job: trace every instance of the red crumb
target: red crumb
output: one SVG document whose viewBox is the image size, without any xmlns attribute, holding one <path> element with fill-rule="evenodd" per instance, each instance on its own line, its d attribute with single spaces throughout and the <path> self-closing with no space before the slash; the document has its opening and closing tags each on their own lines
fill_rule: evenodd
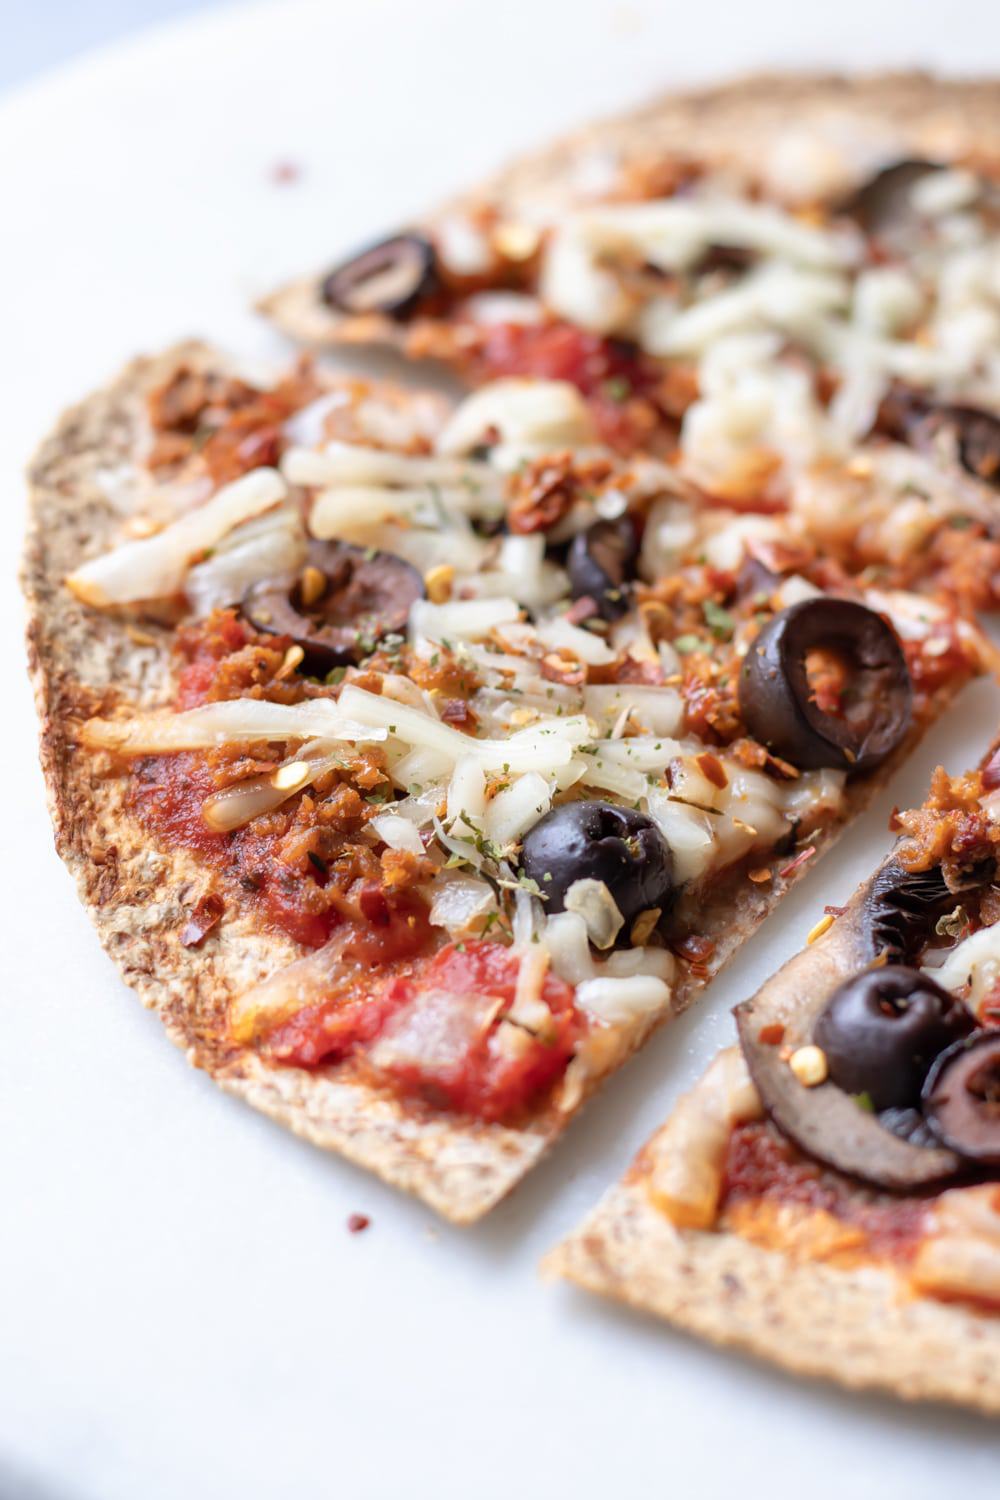
<svg viewBox="0 0 1000 1500">
<path fill-rule="evenodd" d="M 370 1218 L 367 1215 L 359 1213 L 352 1213 L 347 1220 L 347 1226 L 350 1233 L 355 1234 L 362 1232 L 368 1228 L 371 1222 Z"/>
<path fill-rule="evenodd" d="M 282 160 L 274 163 L 270 170 L 270 178 L 273 184 L 281 186 L 290 185 L 298 181 L 302 175 L 302 169 L 299 164 L 290 160 Z"/>
</svg>

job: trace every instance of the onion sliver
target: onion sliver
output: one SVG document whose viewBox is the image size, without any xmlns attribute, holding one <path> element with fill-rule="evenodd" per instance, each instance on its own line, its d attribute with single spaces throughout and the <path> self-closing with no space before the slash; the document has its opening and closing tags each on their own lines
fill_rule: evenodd
<svg viewBox="0 0 1000 1500">
<path fill-rule="evenodd" d="M 444 928 L 452 935 L 459 935 L 469 931 L 497 908 L 496 897 L 490 886 L 484 881 L 474 877 L 447 872 L 436 879 L 433 886 L 433 898 L 429 918 L 431 925 Z"/>
<path fill-rule="evenodd" d="M 388 811 L 375 817 L 368 826 L 374 830 L 382 841 L 391 849 L 422 856 L 425 850 L 415 822 L 393 811 Z"/>
<path fill-rule="evenodd" d="M 668 984 L 661 978 L 639 974 L 626 977 L 598 977 L 583 981 L 576 989 L 576 1003 L 592 1018 L 606 1024 L 625 1024 L 660 1014 L 669 1006 L 671 992 Z"/>
<path fill-rule="evenodd" d="M 499 433 L 504 444 L 547 448 L 575 447 L 593 441 L 594 429 L 588 409 L 577 388 L 567 382 L 531 378 L 513 377 L 491 382 L 464 400 L 456 409 L 437 441 L 438 453 L 452 455 L 470 452 Z"/>
<path fill-rule="evenodd" d="M 197 616 L 207 615 L 212 609 L 237 604 L 251 584 L 284 573 L 293 574 L 305 564 L 307 552 L 307 541 L 304 528 L 297 511 L 288 504 L 240 526 L 221 542 L 209 558 L 189 569 L 183 591 Z"/>
<path fill-rule="evenodd" d="M 136 715 L 130 719 L 114 720 L 90 719 L 81 727 L 81 742 L 91 748 L 103 748 L 126 754 L 146 754 L 210 748 L 224 744 L 312 739 L 353 743 L 385 740 L 386 729 L 354 722 L 342 715 L 334 702 L 323 698 L 289 706 L 255 699 L 237 699 L 208 704 L 178 713 Z"/>
<path fill-rule="evenodd" d="M 327 998 L 340 969 L 344 946 L 351 934 L 350 924 L 346 924 L 323 947 L 280 969 L 276 973 L 234 999 L 229 1008 L 229 1030 L 234 1041 L 248 1043 L 269 1031 L 306 1006 L 318 1003 Z"/>
<path fill-rule="evenodd" d="M 317 758 L 288 761 L 275 772 L 246 779 L 225 787 L 205 800 L 202 806 L 202 818 L 214 832 L 228 832 L 245 825 L 255 818 L 280 806 L 290 797 L 312 783 L 322 774 L 340 763 L 338 755 L 327 755 Z"/>
<path fill-rule="evenodd" d="M 437 642 L 453 639 L 474 639 L 487 637 L 497 625 L 518 621 L 520 614 L 520 607 L 514 598 L 502 597 L 467 600 L 437 605 L 421 599 L 414 603 L 410 611 L 410 638 L 417 640 L 424 637 Z"/>
<path fill-rule="evenodd" d="M 372 527 L 382 525 L 396 518 L 411 518 L 441 525 L 444 512 L 444 525 L 452 511 L 459 509 L 466 496 L 464 491 L 446 488 L 422 489 L 417 488 L 393 489 L 370 486 L 353 485 L 322 490 L 317 496 L 309 515 L 309 530 L 318 539 L 351 539 L 369 534 Z"/>
<path fill-rule="evenodd" d="M 263 466 L 223 487 L 213 498 L 150 537 L 133 541 L 86 563 L 66 578 L 67 585 L 82 602 L 98 608 L 169 597 L 181 591 L 191 561 L 220 541 L 233 528 L 273 507 L 286 497 L 286 484 L 277 470 Z"/>
<path fill-rule="evenodd" d="M 462 491 L 464 502 L 457 507 L 473 515 L 479 514 L 479 496 L 502 502 L 499 476 L 483 462 L 450 458 L 412 456 L 332 442 L 323 452 L 298 447 L 289 449 L 282 460 L 281 469 L 286 479 L 293 484 L 326 488 L 357 486 L 387 488 L 391 486 L 414 487 L 446 486 Z"/>
<path fill-rule="evenodd" d="M 592 731 L 589 721 L 580 715 L 550 720 L 516 733 L 506 740 L 475 739 L 414 708 L 371 693 L 352 684 L 346 684 L 338 701 L 341 711 L 359 722 L 382 728 L 409 745 L 439 752 L 453 763 L 465 755 L 474 757 L 485 770 L 508 770 L 513 773 L 530 770 L 547 770 L 564 766 L 571 760 L 573 747 L 590 741 Z"/>
</svg>

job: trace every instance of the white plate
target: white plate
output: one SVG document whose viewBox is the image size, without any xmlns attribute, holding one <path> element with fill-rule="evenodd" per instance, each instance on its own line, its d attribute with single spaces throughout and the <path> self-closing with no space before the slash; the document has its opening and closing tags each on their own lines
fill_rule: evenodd
<svg viewBox="0 0 1000 1500">
<path fill-rule="evenodd" d="M 449 1500 L 615 1495 L 923 1497 L 960 1487 L 965 1500 L 997 1493 L 993 1434 L 976 1418 L 839 1393 L 718 1352 L 536 1277 L 539 1255 L 581 1217 L 731 1028 L 727 1011 L 800 943 L 824 902 L 842 899 L 883 849 L 889 805 L 918 797 L 936 758 L 958 770 L 980 750 L 1000 712 L 995 691 L 979 687 L 875 808 L 701 1005 L 619 1076 L 512 1201 L 472 1232 L 443 1229 L 426 1211 L 227 1100 L 172 1049 L 104 959 L 51 846 L 19 653 L 20 606 L 9 587 L 2 597 L 10 695 L 2 744 L 8 763 L 2 869 L 6 946 L 0 1076 L 0 1493 L 138 1500 L 292 1494 Z M 995 7 L 909 3 L 717 7 L 531 1 L 490 7 L 433 0 L 368 0 L 368 4 L 242 8 L 155 33 L 63 71 L 0 108 L 0 278 L 5 302 L 0 349 L 4 556 L 12 563 L 21 543 L 20 464 L 60 408 L 137 351 L 198 331 L 255 356 L 283 348 L 247 311 L 254 294 L 468 181 L 504 155 L 586 115 L 640 98 L 670 79 L 766 62 L 976 64 L 997 59 Z M 298 182 L 277 186 L 272 169 L 284 160 L 302 167 Z M 352 1210 L 372 1216 L 367 1234 L 346 1232 Z"/>
</svg>

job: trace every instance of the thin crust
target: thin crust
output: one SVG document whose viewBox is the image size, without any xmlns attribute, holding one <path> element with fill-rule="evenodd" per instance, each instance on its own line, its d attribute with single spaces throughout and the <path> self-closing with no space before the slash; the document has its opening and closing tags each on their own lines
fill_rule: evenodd
<svg viewBox="0 0 1000 1500">
<path fill-rule="evenodd" d="M 667 95 L 623 116 L 594 123 L 510 164 L 490 180 L 426 217 L 423 228 L 489 200 L 512 220 L 542 204 L 548 216 L 580 199 L 593 176 L 592 163 L 620 171 L 664 156 L 677 155 L 714 165 L 759 163 L 785 133 L 792 117 L 799 131 L 838 134 L 864 143 L 868 154 L 885 161 L 911 156 L 945 160 L 970 157 L 987 160 L 1000 154 L 1000 83 L 993 80 L 942 79 L 919 71 L 854 77 L 838 75 L 756 75 L 718 86 Z M 411 326 L 381 316 L 345 317 L 328 308 L 319 297 L 320 274 L 295 279 L 263 299 L 258 309 L 291 338 L 316 346 L 378 344 L 405 350 Z M 441 342 L 441 353 L 448 357 L 447 343 Z"/>
<path fill-rule="evenodd" d="M 719 1345 L 732 1345 L 767 1358 L 801 1375 L 829 1377 L 846 1386 L 884 1388 L 903 1398 L 944 1400 L 1000 1415 L 1000 1318 L 982 1315 L 962 1306 L 906 1296 L 891 1273 L 875 1268 L 847 1271 L 759 1247 L 733 1233 L 678 1230 L 646 1200 L 641 1183 L 628 1179 L 611 1190 L 584 1224 L 546 1258 L 545 1271 L 669 1320 L 673 1324 Z"/>
<path fill-rule="evenodd" d="M 339 1078 L 334 1069 L 313 1072 L 270 1064 L 253 1051 L 233 1047 L 226 1037 L 225 1014 L 230 999 L 299 953 L 285 938 L 257 930 L 246 915 L 228 913 L 200 950 L 183 947 L 178 938 L 210 876 L 186 852 L 157 850 L 124 805 L 124 781 L 75 745 L 74 726 L 83 716 L 108 710 L 120 696 L 142 709 L 162 704 L 170 698 L 170 631 L 144 624 L 141 632 L 108 614 L 86 610 L 63 585 L 64 576 L 85 557 L 103 551 L 118 536 L 123 512 L 137 497 L 134 468 L 144 423 L 144 394 L 180 364 L 225 368 L 227 361 L 201 345 L 188 344 L 129 366 L 113 384 L 66 413 L 31 463 L 30 521 L 23 575 L 29 610 L 28 651 L 41 726 L 41 757 L 58 851 L 71 871 L 104 946 L 145 1005 L 159 1013 L 172 1039 L 226 1089 L 309 1140 L 366 1167 L 459 1224 L 474 1221 L 496 1204 L 536 1163 L 570 1118 L 552 1107 L 523 1129 L 478 1123 L 406 1106 L 391 1094 Z M 774 907 L 811 861 L 763 888 L 742 878 L 720 885 L 697 930 L 717 943 L 705 978 L 686 977 L 675 990 L 673 1013 L 685 1008 Z M 914 748 L 916 730 L 876 775 L 849 788 L 849 816 L 818 840 L 818 858 Z"/>
</svg>

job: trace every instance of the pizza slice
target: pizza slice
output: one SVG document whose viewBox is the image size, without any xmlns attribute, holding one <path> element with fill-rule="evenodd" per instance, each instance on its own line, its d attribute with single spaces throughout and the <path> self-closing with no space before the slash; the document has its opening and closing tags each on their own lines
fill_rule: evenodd
<svg viewBox="0 0 1000 1500">
<path fill-rule="evenodd" d="M 443 358 L 472 384 L 528 376 L 569 381 L 584 394 L 603 441 L 626 453 L 650 446 L 671 454 L 685 478 L 707 498 L 751 509 L 798 508 L 818 531 L 855 537 L 870 565 L 915 563 L 940 512 L 950 513 L 963 536 L 940 535 L 937 545 L 952 563 L 970 542 L 989 540 L 974 573 L 982 605 L 996 604 L 1000 523 L 1000 387 L 997 374 L 1000 85 L 904 75 L 861 79 L 764 77 L 663 100 L 624 118 L 598 124 L 531 156 L 426 220 L 270 297 L 263 308 L 285 331 L 314 344 L 388 342 L 412 358 Z M 879 528 L 863 533 L 853 512 L 876 494 L 884 511 Z"/>
<path fill-rule="evenodd" d="M 923 806 L 894 816 L 896 847 L 842 909 L 826 908 L 803 950 L 736 1011 L 740 1044 L 721 1053 L 590 1218 L 548 1258 L 549 1269 L 589 1288 L 621 1299 L 718 1343 L 738 1345 L 804 1374 L 828 1376 L 850 1386 L 882 1386 L 904 1397 L 943 1399 L 1000 1413 L 1000 889 L 998 885 L 1000 750 L 994 749 L 978 769 L 952 779 L 939 767 Z"/>
<path fill-rule="evenodd" d="M 309 1138 L 371 1168 L 460 1222 L 479 1217 L 520 1179 L 599 1084 L 660 1023 L 686 1006 L 890 774 L 989 652 L 957 599 L 900 587 L 900 578 L 852 573 L 849 556 L 815 544 L 794 514 L 752 515 L 702 504 L 671 465 L 602 446 L 580 393 L 564 382 L 497 382 L 452 409 L 442 398 L 322 374 L 306 362 L 265 383 L 200 345 L 139 362 L 64 418 L 35 460 L 26 571 L 32 660 L 56 838 L 111 956 L 178 1043 L 225 1087 Z"/>
</svg>

